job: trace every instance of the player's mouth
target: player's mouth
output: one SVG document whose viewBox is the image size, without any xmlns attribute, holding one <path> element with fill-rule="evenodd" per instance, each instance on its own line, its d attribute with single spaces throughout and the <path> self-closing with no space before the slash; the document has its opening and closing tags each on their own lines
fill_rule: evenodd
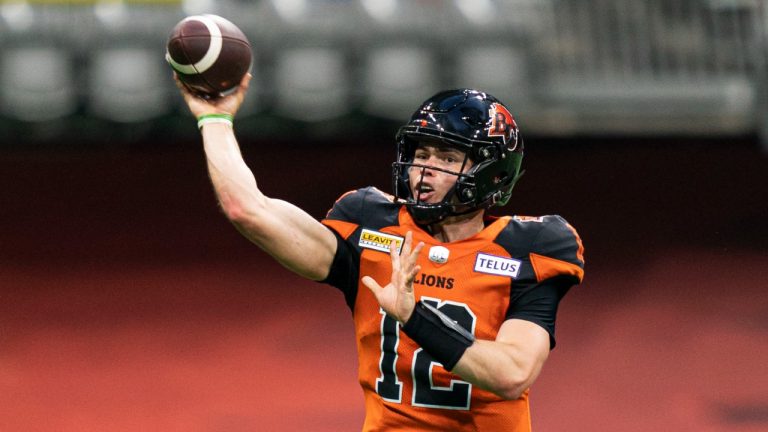
<svg viewBox="0 0 768 432">
<path fill-rule="evenodd" d="M 426 202 L 430 202 L 430 200 L 435 198 L 436 193 L 434 189 L 430 185 L 423 183 L 419 183 L 414 190 L 414 195 L 417 199 L 417 201 Z"/>
</svg>

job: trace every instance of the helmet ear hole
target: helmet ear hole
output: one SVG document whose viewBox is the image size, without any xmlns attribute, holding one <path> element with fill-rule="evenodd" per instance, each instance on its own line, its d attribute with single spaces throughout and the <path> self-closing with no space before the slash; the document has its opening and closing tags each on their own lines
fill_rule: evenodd
<svg viewBox="0 0 768 432">
<path fill-rule="evenodd" d="M 477 147 L 475 152 L 474 158 L 476 162 L 480 162 L 489 159 L 493 157 L 495 153 L 495 149 L 490 146 L 484 146 L 482 147 Z"/>
</svg>

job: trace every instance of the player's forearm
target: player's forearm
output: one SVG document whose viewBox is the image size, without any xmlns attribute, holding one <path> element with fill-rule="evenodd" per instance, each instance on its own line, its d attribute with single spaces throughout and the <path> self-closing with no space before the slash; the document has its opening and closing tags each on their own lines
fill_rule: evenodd
<svg viewBox="0 0 768 432">
<path fill-rule="evenodd" d="M 409 312 L 398 315 L 408 318 L 402 323 L 402 331 L 429 353 L 448 370 L 459 375 L 465 380 L 481 388 L 492 392 L 505 399 L 517 399 L 533 382 L 538 375 L 548 355 L 550 347 L 549 335 L 546 330 L 533 322 L 517 319 L 510 319 L 504 322 L 498 332 L 494 341 L 480 340 L 443 312 L 426 302 L 420 300 Z M 392 307 L 382 303 L 383 296 L 376 284 L 372 286 L 368 280 L 362 280 L 375 293 L 380 304 L 388 314 L 393 315 Z M 390 298 L 402 274 L 396 270 L 390 285 Z M 393 268 L 400 268 L 399 260 L 393 258 L 392 262 Z M 407 289 L 395 297 L 407 298 Z M 406 237 L 405 246 L 410 242 Z M 403 246 L 404 254 L 407 248 Z M 392 256 L 396 256 L 393 249 Z"/>
<path fill-rule="evenodd" d="M 467 381 L 485 390 L 490 391 L 505 399 L 517 399 L 532 385 L 540 372 L 545 359 L 538 358 L 532 352 L 517 346 L 501 342 L 482 340 L 477 340 L 465 352 L 452 371 Z"/>
<path fill-rule="evenodd" d="M 243 159 L 237 142 L 231 127 L 226 124 L 215 123 L 204 126 L 202 130 L 204 146 L 210 178 L 220 204 L 227 217 L 235 223 L 249 218 L 263 210 L 266 203 L 266 199 L 257 186 L 255 177 Z"/>
<path fill-rule="evenodd" d="M 266 197 L 258 188 L 254 175 L 243 159 L 237 142 L 230 126 L 225 124 L 211 124 L 203 127 L 203 138 L 210 177 L 223 211 L 240 233 L 271 255 L 279 262 L 292 271 L 304 277 L 315 280 L 323 280 L 327 275 L 336 252 L 336 239 L 334 235 L 311 216 L 299 208 L 287 202 Z"/>
</svg>

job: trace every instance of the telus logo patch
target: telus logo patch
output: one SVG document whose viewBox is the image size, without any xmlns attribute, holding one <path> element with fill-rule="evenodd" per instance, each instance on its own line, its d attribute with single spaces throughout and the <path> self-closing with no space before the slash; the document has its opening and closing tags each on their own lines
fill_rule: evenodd
<svg viewBox="0 0 768 432">
<path fill-rule="evenodd" d="M 521 261 L 515 259 L 502 257 L 483 253 L 479 253 L 476 258 L 474 269 L 475 272 L 504 276 L 514 278 L 518 275 L 521 263 Z"/>
</svg>

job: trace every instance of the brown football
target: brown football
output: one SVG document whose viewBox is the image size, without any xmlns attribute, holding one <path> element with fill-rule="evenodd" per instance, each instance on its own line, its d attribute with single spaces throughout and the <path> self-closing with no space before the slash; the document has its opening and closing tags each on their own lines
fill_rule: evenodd
<svg viewBox="0 0 768 432">
<path fill-rule="evenodd" d="M 220 97 L 236 89 L 242 78 L 250 70 L 252 59 L 251 46 L 246 36 L 235 24 L 217 15 L 206 14 L 189 16 L 175 25 L 167 43 L 166 59 L 183 83 L 193 92 L 208 98 Z"/>
</svg>

